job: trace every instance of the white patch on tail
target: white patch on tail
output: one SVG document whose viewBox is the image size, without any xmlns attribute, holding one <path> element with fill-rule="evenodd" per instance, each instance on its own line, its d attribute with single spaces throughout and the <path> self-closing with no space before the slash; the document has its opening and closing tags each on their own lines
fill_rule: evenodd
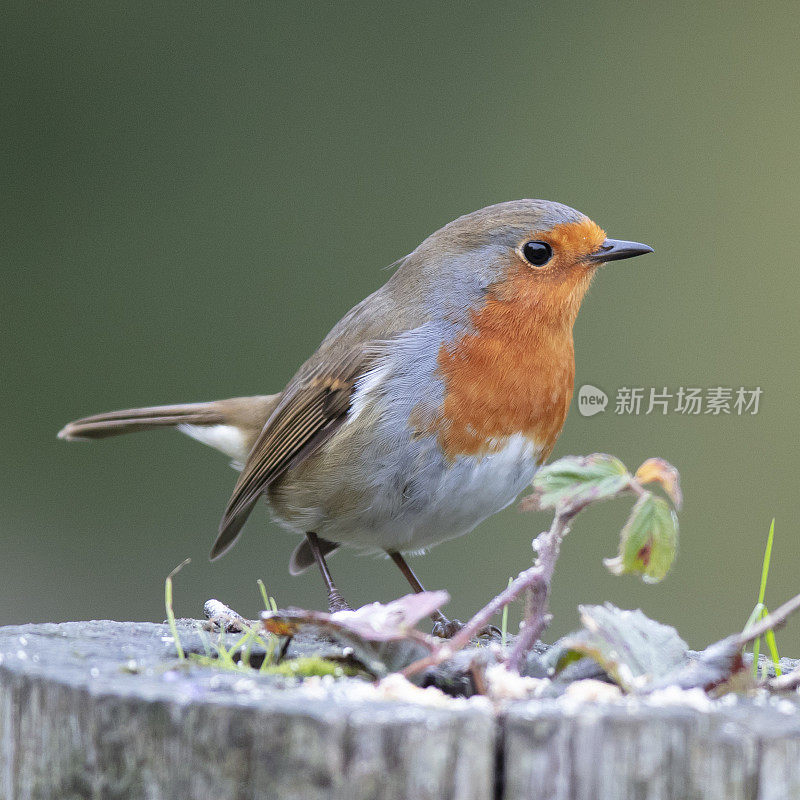
<svg viewBox="0 0 800 800">
<path fill-rule="evenodd" d="M 176 428 L 183 433 L 200 442 L 218 450 L 233 459 L 233 467 L 241 469 L 248 456 L 245 439 L 241 431 L 235 426 L 219 424 L 215 425 L 206 425 L 180 424 Z"/>
</svg>

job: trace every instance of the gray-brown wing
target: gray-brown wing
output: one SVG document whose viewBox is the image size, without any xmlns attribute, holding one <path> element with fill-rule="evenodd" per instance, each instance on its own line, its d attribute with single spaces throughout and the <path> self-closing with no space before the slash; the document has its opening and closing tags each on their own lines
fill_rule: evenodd
<svg viewBox="0 0 800 800">
<path fill-rule="evenodd" d="M 288 386 L 283 397 L 265 425 L 254 445 L 234 490 L 220 524 L 218 536 L 212 548 L 211 558 L 216 559 L 232 546 L 254 505 L 270 484 L 281 476 L 286 470 L 307 458 L 321 446 L 345 420 L 357 379 L 364 373 L 375 356 L 376 349 L 363 345 L 337 359 L 319 364 L 311 372 Z"/>
</svg>

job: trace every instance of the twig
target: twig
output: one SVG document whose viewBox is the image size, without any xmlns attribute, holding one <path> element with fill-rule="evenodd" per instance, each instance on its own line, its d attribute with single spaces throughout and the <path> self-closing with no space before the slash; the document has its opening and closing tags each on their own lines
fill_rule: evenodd
<svg viewBox="0 0 800 800">
<path fill-rule="evenodd" d="M 487 624 L 493 616 L 526 591 L 532 591 L 534 598 L 527 620 L 509 661 L 508 668 L 519 669 L 519 663 L 549 622 L 547 607 L 550 583 L 563 538 L 568 532 L 571 519 L 586 506 L 586 502 L 557 513 L 549 530 L 539 535 L 533 542 L 538 555 L 533 566 L 519 574 L 506 589 L 494 598 L 475 614 L 450 641 L 434 649 L 430 655 L 414 662 L 401 671 L 407 677 L 443 662 L 465 646 L 477 632 Z M 536 635 L 529 641 L 530 635 Z"/>
<path fill-rule="evenodd" d="M 506 664 L 507 669 L 519 672 L 525 657 L 553 619 L 548 610 L 551 584 L 562 541 L 569 532 L 574 517 L 594 501 L 594 497 L 588 497 L 581 501 L 559 509 L 549 530 L 540 534 L 532 543 L 538 554 L 534 566 L 540 570 L 541 580 L 530 588 L 529 600 L 526 606 L 525 618 L 511 654 Z M 629 490 L 641 498 L 647 492 L 635 477 L 630 477 L 627 483 L 612 496 L 616 497 Z"/>
<path fill-rule="evenodd" d="M 766 681 L 766 687 L 773 691 L 782 691 L 793 690 L 800 686 L 800 666 L 785 674 L 773 678 Z"/>
<path fill-rule="evenodd" d="M 407 677 L 417 673 L 431 666 L 435 666 L 451 657 L 453 653 L 463 648 L 480 629 L 485 626 L 494 615 L 528 589 L 542 579 L 540 568 L 534 565 L 517 576 L 505 590 L 494 598 L 473 616 L 454 637 L 442 645 L 437 646 L 429 656 L 417 660 L 405 668 L 401 673 Z"/>
<path fill-rule="evenodd" d="M 443 662 L 466 645 L 477 632 L 488 623 L 493 616 L 526 591 L 530 593 L 524 621 L 511 654 L 506 664 L 507 669 L 518 671 L 528 653 L 549 624 L 552 618 L 548 611 L 550 588 L 562 541 L 569 532 L 572 521 L 579 512 L 597 500 L 596 496 L 589 494 L 569 505 L 564 505 L 558 509 L 549 530 L 541 533 L 532 543 L 537 555 L 533 566 L 519 574 L 508 587 L 473 616 L 468 622 L 449 642 L 435 648 L 430 655 L 414 662 L 401 671 L 407 677 Z M 601 499 L 609 499 L 630 491 L 640 497 L 647 492 L 635 477 L 631 476 L 614 494 Z M 523 501 L 523 509 L 539 509 L 535 493 Z"/>
<path fill-rule="evenodd" d="M 538 568 L 541 579 L 529 588 L 529 600 L 527 604 L 525 618 L 511 654 L 506 664 L 506 669 L 518 672 L 526 656 L 553 618 L 548 612 L 550 588 L 555 567 L 560 551 L 561 542 L 569 532 L 572 519 L 585 506 L 581 505 L 557 513 L 549 530 L 540 534 L 534 541 L 534 547 L 537 552 L 534 568 Z"/>
</svg>

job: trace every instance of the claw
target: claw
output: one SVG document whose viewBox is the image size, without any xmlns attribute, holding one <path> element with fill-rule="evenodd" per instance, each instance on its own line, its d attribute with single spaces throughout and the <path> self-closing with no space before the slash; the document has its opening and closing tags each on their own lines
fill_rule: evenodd
<svg viewBox="0 0 800 800">
<path fill-rule="evenodd" d="M 434 623 L 432 631 L 432 635 L 442 638 L 448 639 L 454 636 L 465 627 L 461 621 L 444 618 Z M 475 634 L 475 638 L 483 639 L 500 640 L 502 636 L 500 629 L 493 625 L 487 625 L 482 628 Z"/>
<path fill-rule="evenodd" d="M 442 638 L 449 639 L 456 635 L 465 625 L 459 620 L 451 620 L 444 618 L 434 623 L 432 631 L 432 635 Z"/>
<path fill-rule="evenodd" d="M 334 613 L 345 610 L 352 610 L 351 608 L 338 591 L 334 589 L 329 594 L 329 612 Z"/>
</svg>

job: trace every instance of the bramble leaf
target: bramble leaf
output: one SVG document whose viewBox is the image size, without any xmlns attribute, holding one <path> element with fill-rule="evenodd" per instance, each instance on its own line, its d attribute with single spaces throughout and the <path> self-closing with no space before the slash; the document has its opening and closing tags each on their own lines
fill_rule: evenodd
<svg viewBox="0 0 800 800">
<path fill-rule="evenodd" d="M 579 606 L 584 629 L 560 641 L 558 645 L 566 651 L 562 656 L 562 663 L 566 662 L 570 653 L 576 653 L 593 659 L 625 692 L 641 689 L 651 682 L 662 679 L 688 664 L 688 647 L 674 628 L 654 621 L 638 610 L 633 611 L 623 610 L 607 603 L 602 606 Z"/>
<path fill-rule="evenodd" d="M 636 470 L 635 479 L 641 483 L 648 483 L 655 482 L 660 484 L 673 503 L 676 509 L 680 510 L 683 500 L 678 470 L 666 461 L 660 458 L 649 458 Z"/>
<path fill-rule="evenodd" d="M 613 497 L 630 485 L 631 477 L 623 463 L 615 457 L 604 454 L 596 454 L 584 457 L 568 456 L 541 468 L 536 474 L 532 483 L 533 493 L 524 499 L 522 504 L 523 510 L 533 510 L 579 508 L 592 502 Z"/>
<path fill-rule="evenodd" d="M 261 618 L 265 628 L 271 633 L 278 635 L 293 635 L 303 624 L 350 632 L 366 641 L 389 641 L 405 638 L 417 623 L 448 602 L 449 594 L 445 591 L 429 591 L 407 595 L 387 604 L 375 602 L 354 610 L 349 609 L 333 613 L 296 609 L 262 612 Z"/>
<path fill-rule="evenodd" d="M 284 610 L 261 612 L 262 624 L 267 631 L 277 636 L 293 636 L 303 631 L 313 632 L 331 638 L 345 646 L 352 648 L 354 656 L 367 671 L 378 677 L 400 669 L 429 653 L 432 646 L 432 640 L 415 630 L 415 625 L 450 600 L 446 591 L 432 591 L 408 595 L 387 604 L 373 603 L 358 609 L 329 613 L 291 608 Z"/>
<path fill-rule="evenodd" d="M 618 557 L 603 560 L 605 565 L 613 574 L 640 574 L 645 582 L 652 583 L 660 581 L 667 573 L 674 559 L 677 546 L 678 524 L 676 516 L 665 500 L 646 491 L 634 505 L 629 518 L 621 532 Z"/>
<path fill-rule="evenodd" d="M 722 694 L 738 686 L 741 690 L 752 688 L 754 681 L 745 668 L 740 640 L 736 634 L 714 643 L 698 653 L 691 653 L 688 661 L 646 687 L 645 691 L 653 691 L 671 686 L 677 686 L 685 690 L 700 688 Z"/>
</svg>

